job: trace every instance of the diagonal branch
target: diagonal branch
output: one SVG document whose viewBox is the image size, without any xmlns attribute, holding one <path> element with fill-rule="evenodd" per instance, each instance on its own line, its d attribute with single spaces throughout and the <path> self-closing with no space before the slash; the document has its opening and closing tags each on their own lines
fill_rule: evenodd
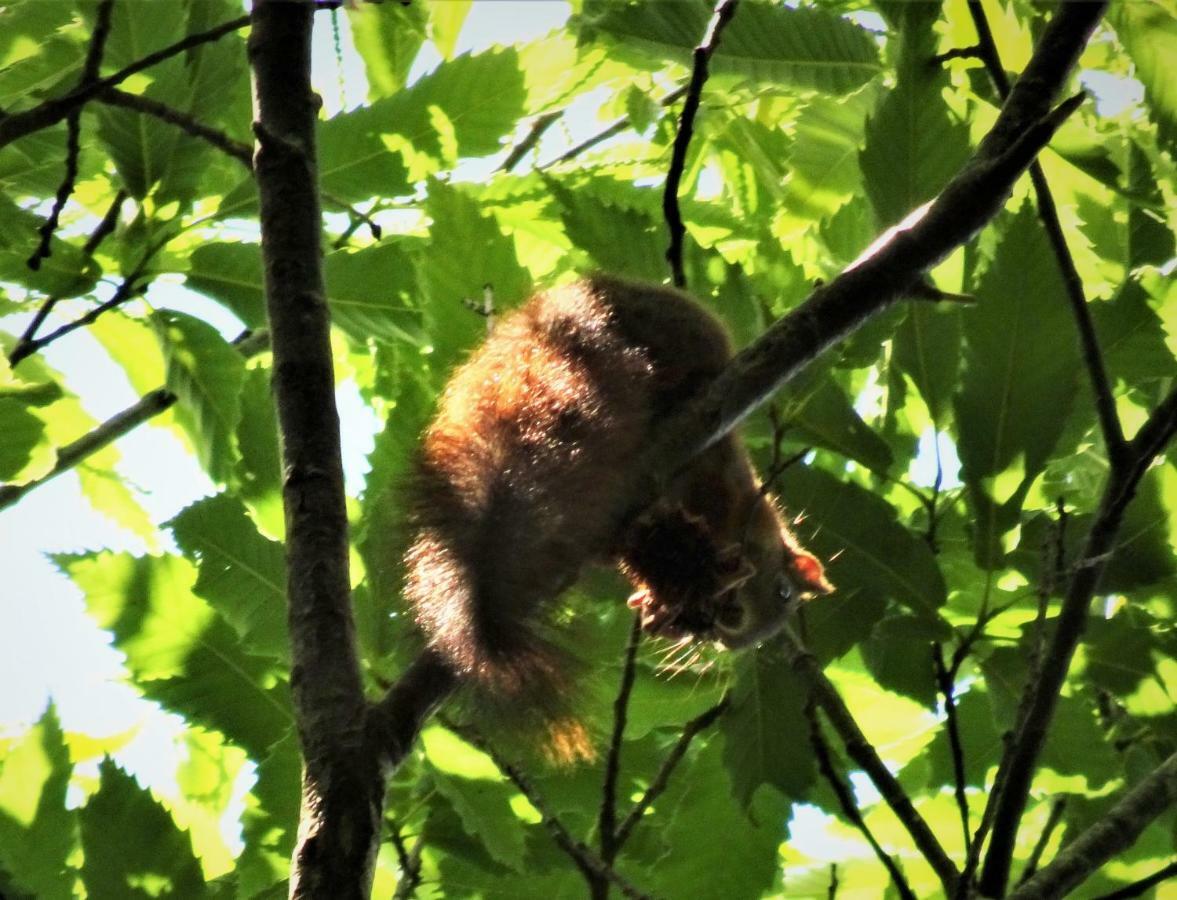
<svg viewBox="0 0 1177 900">
<path fill-rule="evenodd" d="M 684 726 L 677 742 L 662 764 L 654 779 L 617 829 L 615 847 L 618 851 L 624 846 L 633 830 L 653 803 L 666 789 L 673 771 L 681 761 L 690 745 L 696 736 L 716 721 L 729 705 L 729 698 L 725 695 L 718 703 L 691 720 Z"/>
<path fill-rule="evenodd" d="M 41 478 L 21 484 L 0 485 L 0 511 L 13 505 L 31 491 L 72 468 L 140 425 L 173 406 L 178 398 L 165 388 L 160 388 L 146 395 L 130 407 L 118 413 L 77 440 L 59 449 L 54 467 Z"/>
<path fill-rule="evenodd" d="M 600 880 L 611 882 L 619 888 L 625 896 L 638 900 L 648 897 L 632 885 L 623 877 L 612 869 L 611 865 L 596 855 L 590 847 L 575 838 L 520 769 L 507 760 L 491 745 L 470 729 L 456 727 L 451 723 L 446 723 L 448 727 L 481 751 L 487 754 L 504 775 L 513 783 L 539 813 L 543 823 L 558 846 L 567 854 L 589 882 Z"/>
<path fill-rule="evenodd" d="M 541 171 L 561 163 L 570 161 L 595 146 L 631 127 L 632 123 L 628 116 L 622 116 L 603 129 L 556 157 L 535 167 Z M 686 94 L 687 86 L 682 86 L 668 93 L 658 101 L 660 106 L 667 107 L 676 102 Z"/>
<path fill-rule="evenodd" d="M 1173 754 L 1128 792 L 1096 822 L 1067 845 L 1051 862 L 1008 895 L 1008 900 L 1046 900 L 1066 895 L 1104 863 L 1132 845 L 1147 826 L 1158 816 L 1177 803 L 1177 754 Z"/>
<path fill-rule="evenodd" d="M 1067 244 L 1054 199 L 1040 162 L 1035 161 L 1028 169 L 1036 196 L 1039 216 L 1059 267 L 1067 297 L 1075 320 L 1085 365 L 1092 384 L 1098 418 L 1109 456 L 1114 462 L 1126 451 L 1123 431 L 1115 406 L 1115 402 L 1087 302 L 1082 282 Z M 968 7 L 978 34 L 977 53 L 1002 100 L 1009 96 L 1011 88 L 980 0 L 969 0 Z"/>
<path fill-rule="evenodd" d="M 827 719 L 844 744 L 847 754 L 865 772 L 913 840 L 916 846 L 940 879 L 946 896 L 952 896 L 960 875 L 928 824 L 914 807 L 909 797 L 863 733 L 834 686 L 823 672 L 818 661 L 808 650 L 791 626 L 785 626 L 782 645 L 787 660 L 795 672 L 805 681 L 810 693 L 810 701 L 825 712 Z"/>
<path fill-rule="evenodd" d="M 694 122 L 700 105 L 702 91 L 708 77 L 710 59 L 718 45 L 722 32 L 735 14 L 738 0 L 719 0 L 707 28 L 703 41 L 694 49 L 692 74 L 676 134 L 663 195 L 663 211 L 671 239 L 665 256 L 670 266 L 674 285 L 680 288 L 687 286 L 683 263 L 683 244 L 685 233 L 678 197 L 688 149 L 694 130 Z"/>
<path fill-rule="evenodd" d="M 130 77 L 182 52 L 219 39 L 250 24 L 250 16 L 241 16 L 201 33 L 194 34 L 152 53 L 108 76 L 79 86 L 63 96 L 47 100 L 30 109 L 0 118 L 0 147 L 34 132 L 51 126 L 67 118 L 71 113 L 109 88 L 116 86 Z"/>
<path fill-rule="evenodd" d="M 955 665 L 952 670 L 946 666 L 941 645 L 935 642 L 932 648 L 935 679 L 944 701 L 945 714 L 954 773 L 954 794 L 964 834 L 964 846 L 967 852 L 971 851 L 971 838 L 969 812 L 966 791 L 965 761 L 957 714 L 955 698 Z"/>
<path fill-rule="evenodd" d="M 192 137 L 205 141 L 240 162 L 248 168 L 252 168 L 252 150 L 250 146 L 234 139 L 223 131 L 207 126 L 191 115 L 146 96 L 112 88 L 99 93 L 95 99 L 104 104 L 125 108 L 152 116 L 177 127 Z"/>
</svg>

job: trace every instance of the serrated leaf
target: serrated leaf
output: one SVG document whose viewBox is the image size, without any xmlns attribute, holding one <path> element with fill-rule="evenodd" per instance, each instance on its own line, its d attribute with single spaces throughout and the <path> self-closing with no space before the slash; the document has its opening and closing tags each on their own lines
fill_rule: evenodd
<svg viewBox="0 0 1177 900">
<path fill-rule="evenodd" d="M 1160 318 L 1148 303 L 1148 296 L 1138 280 L 1133 279 L 1126 282 L 1118 294 L 1112 300 L 1090 304 L 1092 317 L 1105 364 L 1110 374 L 1136 388 L 1146 388 L 1158 380 L 1177 376 L 1177 361 L 1167 345 L 1165 329 Z"/>
<path fill-rule="evenodd" d="M 923 705 L 934 709 L 937 701 L 937 689 L 933 674 L 931 644 L 943 636 L 942 632 L 925 621 L 911 616 L 891 616 L 878 623 L 870 636 L 861 646 L 863 658 L 869 670 L 883 687 L 910 697 Z"/>
<path fill-rule="evenodd" d="M 215 481 L 227 480 L 238 457 L 235 433 L 240 416 L 240 392 L 244 376 L 244 359 L 211 325 L 189 315 L 169 310 L 160 310 L 153 314 L 152 321 L 162 346 L 167 366 L 166 387 L 177 396 L 177 417 L 191 438 L 202 464 Z"/>
<path fill-rule="evenodd" d="M 189 256 L 186 283 L 191 288 L 217 300 L 237 315 L 248 328 L 265 327 L 266 315 L 260 246 L 249 243 L 212 243 L 201 244 Z"/>
<path fill-rule="evenodd" d="M 484 214 L 479 204 L 453 187 L 432 180 L 426 207 L 436 233 L 447 235 L 444 245 L 434 242 L 418 259 L 419 282 L 428 302 L 423 311 L 431 331 L 437 367 L 453 364 L 459 355 L 486 335 L 486 320 L 462 303 L 467 299 L 481 299 L 487 285 L 493 292 L 496 311 L 511 308 L 527 297 L 531 289 L 530 275 L 518 264 L 513 241 L 504 235 L 493 218 Z M 461 255 L 451 252 L 456 245 L 463 248 Z"/>
<path fill-rule="evenodd" d="M 236 473 L 236 492 L 250 508 L 261 530 L 278 538 L 284 535 L 285 522 L 282 501 L 282 467 L 278 437 L 278 430 L 268 368 L 253 368 L 246 371 L 241 397 L 242 413 L 237 432 L 237 436 L 241 457 Z"/>
<path fill-rule="evenodd" d="M 435 769 L 430 775 L 430 780 L 439 793 L 450 803 L 458 814 L 469 834 L 482 842 L 493 859 L 517 871 L 525 871 L 524 824 L 517 821 L 509 803 L 516 792 L 512 786 L 498 780 L 464 778 Z"/>
<path fill-rule="evenodd" d="M 738 8 L 710 61 L 713 73 L 741 76 L 757 86 L 785 85 L 844 95 L 862 86 L 880 71 L 877 48 L 867 31 L 821 8 L 798 9 L 775 5 L 748 3 Z M 693 49 L 703 41 L 712 9 L 710 4 L 699 2 L 621 4 L 598 0 L 586 0 L 579 25 L 583 35 L 592 38 L 599 33 L 653 60 L 670 59 L 689 66 Z"/>
<path fill-rule="evenodd" d="M 241 502 L 225 493 L 198 502 L 188 507 L 167 524 L 184 554 L 198 563 L 199 573 L 193 591 L 211 604 L 239 635 L 247 651 L 283 660 L 289 659 L 289 642 L 286 625 L 285 559 L 282 545 L 263 537 L 250 520 Z"/>
<path fill-rule="evenodd" d="M 191 592 L 198 573 L 192 564 L 177 556 L 145 556 L 137 558 L 124 554 L 101 553 L 77 556 L 56 556 L 55 561 L 83 592 L 88 610 L 99 626 L 111 630 L 115 646 L 126 655 L 126 664 L 144 695 L 194 722 L 218 730 L 256 759 L 263 759 L 269 746 L 289 730 L 292 720 L 287 694 L 282 684 L 275 685 L 277 672 L 273 662 L 243 653 L 236 635 L 206 602 Z"/>
<path fill-rule="evenodd" d="M 830 374 L 826 372 L 793 380 L 779 395 L 783 420 L 796 429 L 796 440 L 828 448 L 850 459 L 856 460 L 872 471 L 882 474 L 890 468 L 892 461 L 891 451 L 883 439 L 862 420 L 845 393 Z"/>
<path fill-rule="evenodd" d="M 816 770 L 808 735 L 808 725 L 804 711 L 809 690 L 780 653 L 766 649 L 759 652 L 743 654 L 736 663 L 736 676 L 729 708 L 722 717 L 720 726 L 725 737 L 723 761 L 731 779 L 735 798 L 744 808 L 749 805 L 756 790 L 761 784 L 771 784 L 792 800 L 801 800 L 814 779 Z"/>
<path fill-rule="evenodd" d="M 169 813 L 128 774 L 109 759 L 100 764 L 100 789 L 79 812 L 80 830 L 85 859 L 80 872 L 88 896 L 97 900 L 125 900 L 157 896 L 161 894 L 197 898 L 207 895 L 204 879 L 187 834 L 179 830 Z"/>
<path fill-rule="evenodd" d="M 523 110 L 524 88 L 515 50 L 502 48 L 476 55 L 464 55 L 442 65 L 404 90 L 361 109 L 337 115 L 322 125 L 319 134 L 320 177 L 325 192 L 344 201 L 360 201 L 376 194 L 395 195 L 410 191 L 409 167 L 421 168 L 415 179 L 456 161 L 447 157 L 436 124 L 438 114 L 450 123 L 458 156 L 484 156 L 499 150 L 501 139 L 510 133 Z"/>
<path fill-rule="evenodd" d="M 659 282 L 667 269 L 664 260 L 666 241 L 663 224 L 646 210 L 616 203 L 606 179 L 577 180 L 574 184 L 566 185 L 553 179 L 548 179 L 549 188 L 559 204 L 561 218 L 566 234 L 576 247 L 588 253 L 594 264 L 602 270 Z"/>
<path fill-rule="evenodd" d="M 925 16 L 910 15 L 905 17 L 900 54 L 898 84 L 883 99 L 878 109 L 868 120 L 865 131 L 865 145 L 860 156 L 863 178 L 880 226 L 890 226 L 937 193 L 960 170 L 969 154 L 968 125 L 953 118 L 942 97 L 942 91 L 949 85 L 945 67 L 928 65 L 936 40 L 931 28 L 932 22 Z"/>
<path fill-rule="evenodd" d="M 894 509 L 879 497 L 851 482 L 840 482 L 821 470 L 794 465 L 779 479 L 780 492 L 790 512 L 804 514 L 804 524 L 797 529 L 804 544 L 826 562 L 826 571 L 841 597 L 878 595 L 895 599 L 925 621 L 939 622 L 936 611 L 946 600 L 945 581 L 927 544 L 899 523 Z"/>
<path fill-rule="evenodd" d="M 1031 207 L 1025 205 L 1015 217 L 1006 221 L 994 260 L 975 289 L 979 302 L 962 317 L 965 343 L 964 363 L 954 409 L 959 427 L 958 451 L 962 462 L 962 477 L 983 491 L 982 482 L 1016 465 L 1024 484 L 1043 468 L 1065 425 L 1080 364 L 1074 330 L 1058 269 Z"/>
<path fill-rule="evenodd" d="M 1136 200 L 1129 204 L 1127 230 L 1128 255 L 1127 263 L 1130 270 L 1150 264 L 1164 265 L 1174 256 L 1175 238 L 1165 218 L 1165 201 L 1158 183 L 1161 179 L 1136 141 L 1129 144 L 1128 165 L 1128 189 Z M 1173 48 L 1177 51 L 1177 29 L 1175 29 Z M 1173 73 L 1177 76 L 1177 65 Z"/>
<path fill-rule="evenodd" d="M 816 98 L 804 106 L 793 127 L 794 137 L 784 168 L 788 175 L 785 197 L 786 207 L 794 217 L 810 223 L 815 219 L 827 219 L 852 197 L 861 192 L 863 176 L 859 164 L 859 153 L 863 142 L 866 114 L 874 98 L 874 92 L 867 90 L 842 98 Z"/>
<path fill-rule="evenodd" d="M 18 207 L 6 196 L 0 195 L 0 281 L 16 283 L 38 294 L 60 298 L 75 297 L 94 289 L 100 270 L 92 259 L 83 255 L 80 249 L 56 236 L 50 242 L 51 255 L 40 262 L 39 269 L 33 272 L 26 263 L 39 244 L 40 238 L 38 231 L 43 222 L 42 218 Z"/>
<path fill-rule="evenodd" d="M 0 867 L 14 882 L 14 887 L 46 900 L 62 900 L 73 896 L 72 879 L 67 861 L 74 850 L 77 837 L 75 812 L 66 808 L 66 793 L 72 771 L 69 753 L 55 710 L 51 706 L 36 724 L 15 741 L 6 745 L 0 761 Z"/>
<path fill-rule="evenodd" d="M 298 825 L 301 775 L 301 760 L 297 739 L 291 730 L 274 743 L 257 767 L 257 779 L 248 797 L 242 816 L 242 834 L 245 845 L 237 865 L 240 897 L 285 897 L 287 892 L 280 885 L 289 875 L 290 861 Z M 279 884 L 278 892 L 272 889 Z"/>
</svg>

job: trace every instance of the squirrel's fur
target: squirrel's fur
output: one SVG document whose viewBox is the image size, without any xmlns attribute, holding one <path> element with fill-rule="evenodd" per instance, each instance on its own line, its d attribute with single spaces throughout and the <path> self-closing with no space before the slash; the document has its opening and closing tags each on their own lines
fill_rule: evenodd
<svg viewBox="0 0 1177 900">
<path fill-rule="evenodd" d="M 559 700 L 567 695 L 567 655 L 545 637 L 544 606 L 571 585 L 587 562 L 617 560 L 638 590 L 631 598 L 647 631 L 678 637 L 690 635 L 740 648 L 761 641 L 779 629 L 794 597 L 830 590 L 818 562 L 800 548 L 762 488 L 737 438 L 731 435 L 702 453 L 674 480 L 666 496 L 622 530 L 617 518 L 635 492 L 635 464 L 661 420 L 714 378 L 731 358 L 730 343 L 721 325 L 693 299 L 674 290 L 598 275 L 539 294 L 497 323 L 486 343 L 452 376 L 421 446 L 412 509 L 413 540 L 407 555 L 406 595 L 431 646 L 451 665 L 460 679 L 509 704 L 533 706 L 554 735 L 557 754 L 574 755 L 584 749 Z"/>
</svg>

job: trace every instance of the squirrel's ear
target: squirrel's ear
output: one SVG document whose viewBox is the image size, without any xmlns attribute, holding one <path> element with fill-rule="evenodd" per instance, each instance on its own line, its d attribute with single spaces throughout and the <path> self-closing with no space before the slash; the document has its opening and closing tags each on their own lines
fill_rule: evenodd
<svg viewBox="0 0 1177 900">
<path fill-rule="evenodd" d="M 803 597 L 810 597 L 831 594 L 835 589 L 826 577 L 823 566 L 817 558 L 804 551 L 793 551 L 790 567 L 794 576 L 796 586 Z"/>
</svg>

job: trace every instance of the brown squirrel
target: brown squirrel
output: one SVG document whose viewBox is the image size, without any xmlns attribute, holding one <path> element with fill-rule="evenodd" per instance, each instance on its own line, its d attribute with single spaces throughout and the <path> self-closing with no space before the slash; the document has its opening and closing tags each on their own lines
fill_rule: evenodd
<svg viewBox="0 0 1177 900">
<path fill-rule="evenodd" d="M 749 647 L 775 634 L 798 598 L 831 591 L 820 563 L 802 548 L 763 489 L 738 438 L 729 435 L 698 456 L 674 479 L 665 495 L 628 525 L 618 525 L 618 514 L 637 493 L 635 462 L 660 422 L 714 378 L 732 357 L 730 342 L 721 324 L 692 298 L 675 290 L 596 275 L 540 294 L 498 323 L 487 341 L 452 377 L 424 437 L 417 468 L 411 517 L 414 536 L 406 558 L 406 595 L 432 648 L 450 664 L 461 680 L 514 707 L 529 706 L 549 728 L 556 756 L 583 754 L 583 734 L 566 714 L 567 656 L 548 639 L 544 608 L 574 582 L 587 562 L 617 560 L 636 589 L 630 600 L 648 634 L 716 641 L 728 648 Z"/>
</svg>

